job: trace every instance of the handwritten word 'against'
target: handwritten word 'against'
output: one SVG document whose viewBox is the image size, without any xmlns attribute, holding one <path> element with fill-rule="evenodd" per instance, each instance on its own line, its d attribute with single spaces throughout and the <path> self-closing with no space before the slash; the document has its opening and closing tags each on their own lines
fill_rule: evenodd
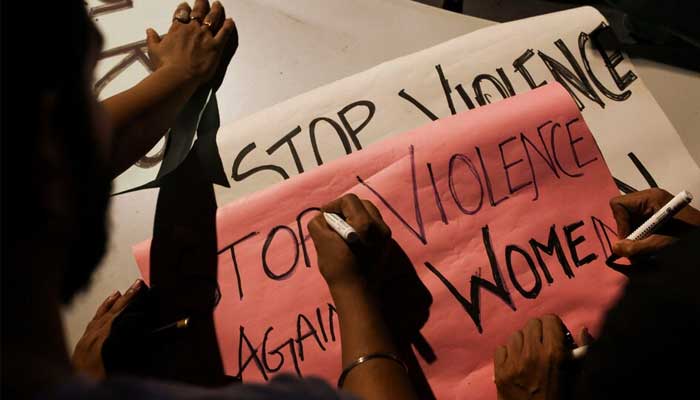
<svg viewBox="0 0 700 400">
<path fill-rule="evenodd" d="M 338 338 L 335 333 L 338 328 L 336 308 L 331 304 L 324 308 L 316 307 L 314 315 L 310 318 L 302 313 L 297 314 L 296 323 L 296 335 L 282 340 L 275 337 L 274 327 L 270 326 L 266 329 L 259 344 L 254 344 L 246 332 L 244 326 L 240 326 L 238 345 L 238 371 L 235 378 L 242 379 L 245 371 L 249 368 L 255 367 L 260 376 L 265 380 L 269 380 L 269 374 L 282 370 L 285 365 L 291 364 L 299 377 L 303 376 L 300 366 L 305 358 L 305 345 L 308 353 L 309 346 L 313 346 L 325 352 L 329 343 L 334 343 Z"/>
</svg>

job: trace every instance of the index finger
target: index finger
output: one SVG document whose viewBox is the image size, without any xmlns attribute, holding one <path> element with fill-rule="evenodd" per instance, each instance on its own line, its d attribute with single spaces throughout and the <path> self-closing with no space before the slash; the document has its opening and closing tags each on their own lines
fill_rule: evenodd
<svg viewBox="0 0 700 400">
<path fill-rule="evenodd" d="M 370 215 L 381 232 L 385 237 L 390 238 L 392 233 L 391 230 L 384 220 L 376 206 L 371 202 L 367 200 L 361 200 L 362 203 L 369 215 Z"/>
<path fill-rule="evenodd" d="M 116 291 L 105 299 L 101 305 L 98 308 L 93 318 L 93 320 L 101 317 L 109 311 L 117 300 L 121 295 L 120 291 Z"/>
<path fill-rule="evenodd" d="M 315 244 L 321 241 L 331 239 L 340 238 L 328 225 L 326 221 L 321 213 L 318 213 L 307 225 L 307 229 L 314 243 Z"/>
<path fill-rule="evenodd" d="M 494 354 L 494 367 L 498 367 L 501 365 L 506 361 L 507 357 L 507 350 L 505 346 L 499 346 L 496 350 Z"/>
<path fill-rule="evenodd" d="M 143 281 L 137 279 L 131 287 L 127 290 L 125 294 L 120 297 L 114 304 L 109 312 L 110 314 L 114 315 L 118 314 L 125 309 L 128 304 L 134 299 L 139 291 L 143 285 Z"/>
<path fill-rule="evenodd" d="M 358 196 L 352 193 L 349 193 L 328 203 L 322 207 L 322 211 L 334 213 L 344 217 L 349 224 L 353 225 L 353 222 L 357 223 L 360 222 L 368 222 L 372 219 L 366 208 L 364 206 Z M 359 226 L 352 226 L 357 229 Z"/>
<path fill-rule="evenodd" d="M 626 207 L 622 204 L 621 199 L 624 196 L 620 196 L 610 199 L 610 205 L 617 227 L 617 234 L 619 239 L 623 239 L 627 237 L 631 232 L 630 223 L 630 216 L 629 212 Z"/>
</svg>

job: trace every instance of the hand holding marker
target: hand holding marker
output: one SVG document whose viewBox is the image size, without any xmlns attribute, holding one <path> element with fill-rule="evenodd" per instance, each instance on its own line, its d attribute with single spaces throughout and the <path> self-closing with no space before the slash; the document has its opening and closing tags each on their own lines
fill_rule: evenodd
<svg viewBox="0 0 700 400">
<path fill-rule="evenodd" d="M 359 236 L 355 230 L 345 221 L 341 217 L 334 213 L 323 212 L 324 218 L 330 227 L 338 233 L 348 244 L 352 244 L 359 241 Z"/>
<path fill-rule="evenodd" d="M 691 202 L 693 198 L 692 194 L 684 190 L 675 196 L 655 213 L 646 221 L 626 237 L 627 240 L 642 240 L 653 234 L 666 222 L 671 219 L 680 211 Z M 588 347 L 584 345 L 577 348 L 572 351 L 572 357 L 575 359 L 585 356 Z M 610 257 L 613 259 L 619 258 L 614 255 Z"/>
<path fill-rule="evenodd" d="M 671 199 L 667 204 L 662 207 L 645 222 L 630 234 L 626 239 L 629 240 L 641 240 L 646 238 L 654 233 L 666 222 L 674 216 L 692 201 L 693 197 L 689 192 L 684 190 Z"/>
<path fill-rule="evenodd" d="M 630 234 L 626 239 L 631 240 L 641 240 L 646 238 L 652 234 L 658 229 L 667 221 L 672 218 L 682 209 L 692 201 L 693 197 L 688 191 L 682 191 L 656 212 L 645 222 Z M 323 214 L 325 219 L 331 228 L 335 230 L 345 241 L 351 244 L 359 240 L 357 232 L 339 216 L 333 213 L 324 212 Z M 573 359 L 579 359 L 585 356 L 587 349 L 587 345 L 583 345 L 572 350 L 571 355 Z"/>
</svg>

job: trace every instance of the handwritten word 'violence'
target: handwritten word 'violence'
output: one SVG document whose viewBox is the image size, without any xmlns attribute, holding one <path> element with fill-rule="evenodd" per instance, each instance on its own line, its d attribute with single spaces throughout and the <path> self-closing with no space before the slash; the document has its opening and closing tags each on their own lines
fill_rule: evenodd
<svg viewBox="0 0 700 400">
<path fill-rule="evenodd" d="M 464 84 L 451 85 L 440 64 L 436 65 L 436 86 L 443 91 L 450 114 L 455 115 L 458 111 L 453 90 L 457 92 L 467 110 L 491 103 L 494 99 L 488 92 L 493 92 L 503 99 L 517 95 L 512 79 L 521 79 L 530 90 L 546 85 L 548 80 L 534 77 L 532 65 L 538 60 L 545 66 L 548 73 L 568 91 L 580 110 L 586 109 L 583 99 L 605 109 L 605 98 L 619 103 L 628 100 L 632 94 L 628 87 L 638 78 L 632 71 L 621 73 L 616 69 L 625 58 L 621 52 L 591 47 L 602 56 L 607 76 L 614 82 L 616 89 L 608 87 L 591 65 L 590 47 L 591 35 L 581 32 L 577 43 L 581 64 L 561 38 L 553 42 L 563 59 L 544 52 L 526 48 L 512 63 L 514 77 L 509 77 L 502 67 L 495 68 L 495 73 L 481 72 L 471 79 L 472 95 Z M 337 117 L 320 116 L 311 120 L 305 131 L 300 123 L 265 150 L 268 156 L 287 151 L 296 168 L 296 174 L 309 169 L 300 155 L 300 146 L 310 146 L 318 167 L 324 163 L 318 141 L 319 135 L 336 135 L 345 155 L 362 149 L 360 133 L 368 127 L 377 112 L 375 103 L 366 99 L 351 103 L 337 111 Z M 242 171 L 241 165 L 248 159 L 259 158 L 253 156 L 258 144 L 251 142 L 238 152 L 234 160 L 231 177 L 236 182 L 242 181 L 256 174 L 272 172 L 287 180 L 293 173 L 274 163 L 258 165 Z M 405 89 L 401 89 L 397 94 L 432 121 L 439 119 L 439 113 L 428 108 Z M 350 121 L 361 121 L 353 126 Z M 308 141 L 301 140 L 308 135 Z"/>
</svg>

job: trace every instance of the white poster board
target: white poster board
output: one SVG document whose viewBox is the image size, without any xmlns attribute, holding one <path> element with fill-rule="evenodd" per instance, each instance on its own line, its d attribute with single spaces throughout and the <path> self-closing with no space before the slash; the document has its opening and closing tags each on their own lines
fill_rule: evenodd
<svg viewBox="0 0 700 400">
<path fill-rule="evenodd" d="M 675 130 L 635 72 L 631 62 L 621 57 L 616 65 L 606 65 L 601 53 L 592 46 L 589 34 L 606 20 L 594 8 L 585 7 L 485 28 L 434 47 L 381 65 L 364 72 L 307 93 L 222 128 L 218 140 L 221 155 L 232 188 L 217 187 L 216 191 L 220 204 L 274 183 L 394 134 L 402 132 L 441 117 L 492 101 L 528 90 L 545 81 L 559 80 L 574 96 L 604 155 L 614 177 L 639 190 L 650 187 L 628 154 L 633 153 L 660 186 L 674 193 L 684 189 L 700 193 L 700 170 L 689 154 Z"/>
</svg>

